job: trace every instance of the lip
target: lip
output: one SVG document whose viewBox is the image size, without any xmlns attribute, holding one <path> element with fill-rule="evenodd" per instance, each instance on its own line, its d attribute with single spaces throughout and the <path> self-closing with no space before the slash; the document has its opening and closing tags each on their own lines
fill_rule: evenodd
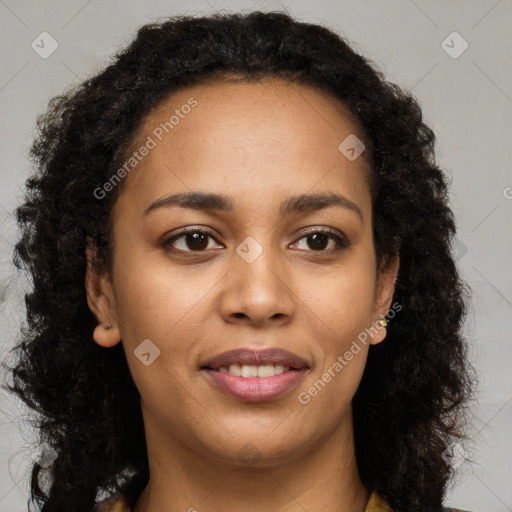
<svg viewBox="0 0 512 512">
<path fill-rule="evenodd" d="M 243 348 L 224 352 L 212 358 L 201 365 L 201 370 L 212 385 L 228 395 L 247 402 L 256 402 L 274 400 L 292 391 L 298 384 L 310 367 L 307 360 L 293 353 L 281 348 L 270 348 L 258 350 Z M 217 368 L 228 367 L 233 364 L 257 366 L 268 365 L 284 365 L 290 369 L 272 377 L 245 377 L 233 375 L 228 372 L 220 372 Z"/>
<path fill-rule="evenodd" d="M 273 400 L 278 398 L 292 391 L 298 384 L 308 370 L 308 368 L 303 368 L 299 370 L 295 370 L 291 369 L 280 374 L 269 377 L 245 377 L 233 375 L 227 372 L 220 372 L 216 370 L 205 368 L 202 369 L 209 382 L 225 393 L 240 400 L 247 402 L 257 402 Z"/>
<path fill-rule="evenodd" d="M 309 368 L 308 362 L 303 358 L 284 349 L 278 348 L 270 348 L 259 350 L 244 348 L 224 352 L 207 361 L 201 365 L 201 369 L 217 369 L 223 366 L 228 367 L 232 364 L 261 366 L 262 365 L 281 365 L 290 367 L 291 369 L 300 370 Z"/>
</svg>

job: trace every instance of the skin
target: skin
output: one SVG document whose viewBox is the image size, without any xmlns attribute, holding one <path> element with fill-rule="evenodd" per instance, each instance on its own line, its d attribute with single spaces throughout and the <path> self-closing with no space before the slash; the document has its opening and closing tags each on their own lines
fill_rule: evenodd
<svg viewBox="0 0 512 512">
<path fill-rule="evenodd" d="M 390 309 L 399 262 L 396 255 L 377 273 L 372 232 L 372 206 L 364 155 L 350 162 L 337 147 L 350 134 L 362 135 L 341 104 L 323 91 L 279 80 L 267 80 L 254 83 L 218 82 L 193 86 L 170 95 L 147 116 L 135 142 L 141 145 L 157 126 L 193 97 L 198 103 L 137 166 L 125 180 L 114 211 L 114 254 L 112 274 L 101 273 L 93 268 L 94 248 L 86 250 L 89 262 L 86 283 L 88 303 L 99 323 L 93 334 L 97 344 L 108 348 L 122 341 L 131 372 L 141 395 L 151 477 L 135 508 L 136 512 L 243 510 L 247 512 L 281 511 L 364 512 L 371 492 L 361 483 L 355 459 L 351 402 L 362 376 L 370 344 L 382 343 L 387 332 L 381 328 L 352 360 L 306 405 L 297 401 L 298 392 L 308 390 L 365 329 L 375 325 Z M 226 350 L 245 347 L 254 348 L 281 347 L 307 359 L 311 367 L 297 388 L 279 399 L 251 404 L 224 394 L 209 383 L 199 368 L 200 363 Z M 206 212 L 176 206 L 156 209 L 144 216 L 144 210 L 156 200 L 174 193 L 194 190 L 230 195 L 237 204 L 232 212 Z M 362 222 L 352 210 L 335 206 L 284 217 L 277 212 L 281 201 L 294 194 L 336 192 L 353 201 L 362 212 Z M 184 236 L 165 247 L 158 243 L 179 233 L 185 225 L 212 232 L 198 251 Z M 329 228 L 349 239 L 350 247 L 337 249 L 336 240 L 327 238 L 319 250 L 304 228 Z M 242 259 L 235 249 L 250 235 L 264 250 L 251 264 Z M 133 353 L 144 339 L 151 339 L 161 354 L 147 367 Z M 243 461 L 238 452 L 248 444 L 256 456 L 251 464 Z"/>
</svg>

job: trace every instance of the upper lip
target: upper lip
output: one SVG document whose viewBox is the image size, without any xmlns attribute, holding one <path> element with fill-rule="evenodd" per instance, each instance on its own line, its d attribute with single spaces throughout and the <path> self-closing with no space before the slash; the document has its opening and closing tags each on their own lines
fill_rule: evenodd
<svg viewBox="0 0 512 512">
<path fill-rule="evenodd" d="M 243 348 L 235 350 L 227 351 L 215 356 L 200 367 L 205 368 L 217 369 L 220 367 L 228 367 L 233 364 L 244 365 L 253 365 L 257 366 L 264 365 L 281 365 L 296 369 L 309 368 L 308 362 L 303 358 L 284 349 L 278 348 L 269 348 L 260 350 L 256 350 Z"/>
</svg>

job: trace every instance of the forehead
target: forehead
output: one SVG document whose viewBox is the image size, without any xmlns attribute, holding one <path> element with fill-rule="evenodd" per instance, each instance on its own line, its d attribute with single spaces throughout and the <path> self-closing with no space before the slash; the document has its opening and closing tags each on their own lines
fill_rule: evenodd
<svg viewBox="0 0 512 512">
<path fill-rule="evenodd" d="M 318 147 L 323 139 L 327 144 L 338 139 L 344 133 L 362 134 L 349 110 L 334 96 L 313 87 L 275 78 L 269 78 L 256 81 L 218 80 L 185 88 L 171 94 L 146 116 L 138 137 L 153 133 L 160 143 L 171 134 L 176 143 L 191 143 L 202 135 L 202 149 L 207 150 L 209 141 L 219 142 L 223 136 L 243 144 L 245 139 L 249 143 L 257 137 L 259 143 L 279 145 L 278 150 L 285 153 L 288 148 L 296 151 L 304 141 L 310 141 L 309 150 L 314 150 L 313 143 Z M 246 150 L 250 149 L 248 144 L 244 144 Z M 292 138 L 298 141 L 295 145 Z M 288 143 L 283 147 L 282 142 Z"/>
<path fill-rule="evenodd" d="M 138 201 L 150 202 L 168 192 L 194 190 L 198 189 L 254 198 L 272 195 L 276 198 L 284 191 L 306 193 L 318 185 L 322 189 L 342 188 L 354 196 L 362 196 L 368 192 L 367 177 L 367 164 L 364 154 L 352 162 L 340 152 L 339 144 L 349 136 L 364 137 L 343 104 L 327 93 L 311 87 L 277 79 L 253 82 L 220 81 L 188 87 L 171 94 L 147 115 L 134 141 L 132 150 L 144 145 L 152 147 L 127 177 L 126 192 Z"/>
</svg>

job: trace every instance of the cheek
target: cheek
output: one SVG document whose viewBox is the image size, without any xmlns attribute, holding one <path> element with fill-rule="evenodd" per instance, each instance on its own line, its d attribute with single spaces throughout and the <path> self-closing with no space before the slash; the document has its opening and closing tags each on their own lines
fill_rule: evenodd
<svg viewBox="0 0 512 512">
<path fill-rule="evenodd" d="M 307 393 L 302 402 L 314 403 L 313 407 L 317 407 L 334 418 L 348 406 L 357 389 L 365 367 L 369 344 L 369 337 L 365 332 L 371 325 L 375 283 L 372 271 L 372 259 L 360 257 L 352 260 L 352 264 L 343 265 L 318 281 L 317 276 L 310 277 L 305 282 L 301 297 L 310 311 L 310 317 L 315 324 L 315 356 L 317 365 L 304 386 L 298 391 Z"/>
<path fill-rule="evenodd" d="M 314 319 L 321 319 L 317 324 L 318 328 L 315 332 L 315 343 L 313 344 L 317 365 L 312 371 L 309 377 L 296 393 L 298 402 L 306 408 L 308 418 L 322 417 L 325 429 L 334 428 L 341 417 L 349 411 L 351 401 L 359 386 L 366 363 L 369 345 L 365 330 L 371 326 L 371 318 L 373 281 L 366 276 L 361 278 L 331 279 L 317 296 L 310 296 Z"/>
<path fill-rule="evenodd" d="M 325 336 L 319 336 L 316 340 L 322 353 L 318 359 L 320 364 L 315 372 L 317 378 L 325 374 L 325 382 L 331 382 L 330 387 L 345 395 L 355 391 L 359 380 L 364 368 L 369 345 L 365 330 L 371 326 L 371 309 L 372 301 L 370 295 L 353 294 L 348 300 L 344 294 L 333 295 L 333 301 L 326 305 L 323 312 Z"/>
<path fill-rule="evenodd" d="M 171 333 L 173 329 L 182 329 L 181 324 L 186 324 L 188 316 L 201 305 L 201 301 L 215 282 L 212 275 L 203 274 L 201 279 L 192 279 L 193 271 L 177 267 L 155 265 L 147 261 L 137 266 L 136 262 L 126 265 L 117 272 L 115 286 L 116 292 L 115 299 L 117 316 L 121 331 L 123 341 L 133 345 L 139 338 L 154 338 L 163 341 L 167 332 Z"/>
<path fill-rule="evenodd" d="M 163 277 L 161 272 L 156 272 L 147 265 L 141 265 L 138 272 L 129 272 L 127 267 L 117 275 L 116 307 L 122 341 L 131 375 L 141 396 L 144 406 L 153 411 L 161 411 L 163 415 L 167 411 L 188 411 L 191 405 L 190 396 L 183 384 L 188 381 L 190 369 L 194 362 L 194 344 L 192 338 L 198 327 L 191 326 L 194 309 L 201 305 L 200 296 L 205 294 L 198 290 L 194 293 L 189 290 L 180 291 L 185 278 L 174 276 Z M 182 428 L 175 424 L 174 428 Z M 173 420 L 167 417 L 168 422 Z"/>
<path fill-rule="evenodd" d="M 374 298 L 375 279 L 372 273 L 371 260 L 365 261 L 364 258 L 354 257 L 351 261 L 325 272 L 317 274 L 306 273 L 301 280 L 303 284 L 297 294 L 313 313 L 328 332 L 338 340 L 345 340 L 350 336 L 357 335 L 361 329 L 368 327 L 371 321 Z"/>
<path fill-rule="evenodd" d="M 138 260 L 134 254 L 129 258 L 125 258 L 122 265 L 118 266 L 115 273 L 115 298 L 117 318 L 124 349 L 133 378 L 146 401 L 154 401 L 154 396 L 158 397 L 157 401 L 172 393 L 176 398 L 173 404 L 185 405 L 185 398 L 182 394 L 182 384 L 196 374 L 198 342 L 209 330 L 204 321 L 211 318 L 213 309 L 208 299 L 220 277 L 214 273 L 194 271 L 192 267 L 185 268 L 153 261 L 147 256 Z M 148 345 L 150 356 L 145 359 L 153 360 L 152 352 L 158 355 L 148 366 L 140 359 L 141 347 Z"/>
</svg>

